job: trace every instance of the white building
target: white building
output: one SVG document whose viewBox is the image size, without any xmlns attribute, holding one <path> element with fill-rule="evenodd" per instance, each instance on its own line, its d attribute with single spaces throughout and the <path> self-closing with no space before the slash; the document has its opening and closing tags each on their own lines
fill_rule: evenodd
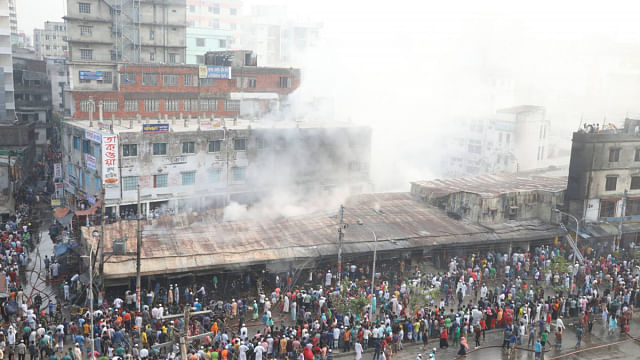
<svg viewBox="0 0 640 360">
<path fill-rule="evenodd" d="M 10 120 L 15 119 L 15 109 L 14 92 L 11 37 L 13 25 L 9 9 L 9 0 L 0 0 L 0 66 L 3 69 L 0 82 L 4 84 L 4 92 L 0 98 L 0 121 L 9 119 Z"/>
<path fill-rule="evenodd" d="M 179 212 L 222 207 L 233 201 L 243 204 L 252 204 L 276 189 L 302 194 L 327 194 L 344 190 L 355 193 L 371 190 L 369 173 L 371 128 L 342 124 L 329 124 L 281 121 L 265 123 L 256 121 L 220 119 L 158 120 L 146 124 L 136 120 L 110 121 L 65 121 L 62 127 L 62 146 L 66 205 L 72 208 L 90 207 L 100 196 L 102 183 L 106 183 L 105 190 L 107 214 L 122 214 L 137 209 L 137 191 L 140 184 L 142 207 L 145 214 L 163 206 Z M 102 156 L 110 138 L 112 143 L 111 155 Z M 111 159 L 111 163 L 102 163 Z"/>
<path fill-rule="evenodd" d="M 47 21 L 44 25 L 44 29 L 34 29 L 33 39 L 35 52 L 41 58 L 54 56 L 55 57 L 64 57 L 68 56 L 68 48 L 66 32 L 66 24 L 63 22 L 55 22 Z"/>
<path fill-rule="evenodd" d="M 46 69 L 51 82 L 52 106 L 52 111 L 63 114 L 65 109 L 65 98 L 64 94 L 65 88 L 68 88 L 68 76 L 66 62 L 66 57 L 45 57 Z"/>
</svg>

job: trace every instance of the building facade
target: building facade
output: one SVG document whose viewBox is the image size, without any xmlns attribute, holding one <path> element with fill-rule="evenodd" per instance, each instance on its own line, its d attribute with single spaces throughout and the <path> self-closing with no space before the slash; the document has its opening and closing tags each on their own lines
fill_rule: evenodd
<svg viewBox="0 0 640 360">
<path fill-rule="evenodd" d="M 9 20 L 11 39 L 11 46 L 19 44 L 19 33 L 17 23 L 17 15 L 16 0 L 8 0 L 7 5 L 8 3 L 9 16 Z"/>
<path fill-rule="evenodd" d="M 233 33 L 231 30 L 204 28 L 188 27 L 186 31 L 187 43 L 187 55 L 186 64 L 205 64 L 205 53 L 212 51 L 219 51 L 229 49 L 233 40 Z"/>
<path fill-rule="evenodd" d="M 253 203 L 272 191 L 279 189 L 301 193 L 328 193 L 346 187 L 355 193 L 370 190 L 369 174 L 371 130 L 365 127 L 286 122 L 266 123 L 228 118 L 158 122 L 149 123 L 131 119 L 101 122 L 99 118 L 95 121 L 79 120 L 63 122 L 62 133 L 64 180 L 67 206 L 74 208 L 92 206 L 100 196 L 102 184 L 106 182 L 105 191 L 107 214 L 124 214 L 136 210 L 138 184 L 140 189 L 143 212 L 148 216 L 156 209 L 164 207 L 179 212 L 190 210 L 224 207 L 231 201 L 246 204 Z M 104 148 L 114 143 L 115 152 L 110 158 Z M 109 164 L 103 165 L 109 159 L 114 160 Z"/>
<path fill-rule="evenodd" d="M 53 127 L 52 120 L 52 106 L 51 83 L 47 71 L 45 61 L 39 59 L 34 52 L 27 51 L 24 49 L 16 49 L 13 58 L 13 72 L 16 112 L 16 116 L 20 122 L 35 124 L 35 137 L 36 154 L 39 155 L 46 151 L 48 141 L 52 136 Z"/>
<path fill-rule="evenodd" d="M 68 48 L 66 30 L 66 24 L 63 22 L 55 22 L 47 21 L 44 25 L 44 29 L 34 29 L 33 40 L 33 45 L 37 55 L 41 58 L 48 57 L 68 57 Z"/>
<path fill-rule="evenodd" d="M 52 111 L 59 114 L 69 115 L 65 113 L 65 89 L 68 89 L 68 82 L 67 61 L 66 57 L 45 57 L 46 66 L 46 70 L 48 74 L 51 85 L 52 105 Z"/>
<path fill-rule="evenodd" d="M 14 86 L 13 79 L 12 44 L 11 33 L 12 35 L 12 24 L 9 8 L 9 0 L 0 0 L 0 66 L 3 70 L 1 76 L 2 81 L 0 83 L 4 84 L 4 91 L 0 98 L 0 122 L 7 121 L 11 121 L 15 120 Z"/>
<path fill-rule="evenodd" d="M 187 56 L 186 63 L 191 64 L 204 64 L 203 55 L 208 51 L 225 50 L 235 48 L 236 43 L 240 28 L 243 21 L 242 12 L 243 3 L 239 0 L 186 0 L 186 20 L 187 28 L 186 32 L 187 42 Z"/>
<path fill-rule="evenodd" d="M 84 72 L 85 68 L 80 68 L 84 74 L 90 73 L 96 80 L 81 80 L 73 87 L 72 96 L 73 119 L 88 119 L 91 112 L 96 113 L 101 100 L 103 104 L 103 110 L 105 118 L 134 118 L 138 115 L 145 118 L 203 116 L 257 116 L 278 108 L 280 103 L 300 85 L 300 73 L 299 69 L 245 66 L 216 67 L 227 72 L 216 78 L 201 78 L 199 73 L 200 67 L 193 65 L 181 65 L 177 66 L 142 64 L 127 64 L 119 65 L 119 72 L 109 71 L 98 73 Z"/>
</svg>

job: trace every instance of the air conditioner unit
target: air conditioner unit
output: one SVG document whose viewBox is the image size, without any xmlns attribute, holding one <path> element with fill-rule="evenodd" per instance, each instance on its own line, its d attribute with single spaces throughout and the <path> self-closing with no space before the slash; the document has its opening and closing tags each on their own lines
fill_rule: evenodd
<svg viewBox="0 0 640 360">
<path fill-rule="evenodd" d="M 113 253 L 117 255 L 123 255 L 126 251 L 126 240 L 124 239 L 115 239 L 113 242 Z"/>
</svg>

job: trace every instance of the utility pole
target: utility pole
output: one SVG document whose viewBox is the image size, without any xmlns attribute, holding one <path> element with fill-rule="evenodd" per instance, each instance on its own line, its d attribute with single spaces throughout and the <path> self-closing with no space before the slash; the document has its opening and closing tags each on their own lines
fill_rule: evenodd
<svg viewBox="0 0 640 360">
<path fill-rule="evenodd" d="M 341 282 L 342 260 L 343 235 L 343 228 L 344 206 L 340 205 L 339 223 L 338 234 L 338 254 L 337 275 L 336 273 L 337 279 L 337 284 L 340 291 L 341 291 Z"/>
<path fill-rule="evenodd" d="M 103 274 L 104 260 L 104 244 L 105 238 L 104 233 L 105 211 L 105 188 L 103 183 L 101 191 L 101 215 L 100 213 L 101 219 L 101 224 L 100 241 L 99 245 L 100 255 L 100 274 Z"/>
<path fill-rule="evenodd" d="M 373 304 L 375 300 L 377 302 L 376 296 L 375 285 L 376 263 L 377 247 L 377 237 L 376 233 L 372 230 L 370 231 L 372 232 L 374 239 L 374 244 L 373 263 L 372 270 L 371 289 L 371 293 L 370 316 L 372 323 L 376 318 L 375 314 L 373 310 Z"/>
<path fill-rule="evenodd" d="M 187 353 L 188 333 L 190 318 L 190 307 L 188 303 L 186 307 L 185 305 L 184 322 L 184 327 L 182 335 L 180 339 L 181 359 L 187 359 Z"/>
<path fill-rule="evenodd" d="M 136 265 L 136 295 L 137 299 L 136 304 L 137 311 L 140 312 L 141 310 L 141 277 L 140 273 L 141 267 L 141 215 L 140 190 L 140 186 L 138 183 L 137 190 L 137 230 Z"/>
<path fill-rule="evenodd" d="M 623 233 L 623 222 L 625 218 L 626 207 L 627 195 L 627 191 L 625 188 L 624 193 L 622 199 L 622 204 L 621 209 L 620 220 L 618 226 L 618 238 L 617 245 L 614 241 L 613 251 L 617 250 L 620 246 Z"/>
</svg>

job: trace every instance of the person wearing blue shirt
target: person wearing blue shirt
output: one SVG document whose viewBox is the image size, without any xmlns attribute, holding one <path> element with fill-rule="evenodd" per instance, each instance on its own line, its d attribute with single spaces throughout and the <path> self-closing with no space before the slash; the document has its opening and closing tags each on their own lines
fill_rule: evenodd
<svg viewBox="0 0 640 360">
<path fill-rule="evenodd" d="M 201 311 L 201 309 L 202 305 L 199 303 L 197 298 L 196 297 L 194 304 L 195 309 L 197 309 L 194 311 Z"/>
<path fill-rule="evenodd" d="M 542 345 L 540 339 L 538 338 L 535 343 L 535 359 L 540 359 L 542 354 Z"/>
</svg>

